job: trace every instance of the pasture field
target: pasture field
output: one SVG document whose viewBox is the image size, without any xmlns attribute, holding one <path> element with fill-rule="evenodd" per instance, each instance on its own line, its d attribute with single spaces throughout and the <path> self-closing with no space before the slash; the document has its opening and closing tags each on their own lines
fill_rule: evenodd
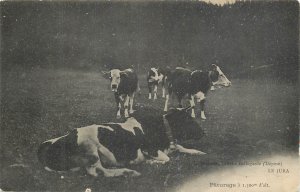
<svg viewBox="0 0 300 192">
<path fill-rule="evenodd" d="M 51 138 L 64 135 L 73 128 L 110 121 L 115 121 L 116 107 L 112 92 L 109 89 L 109 82 L 102 77 L 98 72 L 84 72 L 65 70 L 39 69 L 33 69 L 29 71 L 18 70 L 2 72 L 1 101 L 1 184 L 0 188 L 4 190 L 51 191 L 84 191 L 87 187 L 95 191 L 173 191 L 188 179 L 200 174 L 207 173 L 219 167 L 214 165 L 229 161 L 243 160 L 248 158 L 278 154 L 296 154 L 298 134 L 298 90 L 297 85 L 271 79 L 266 80 L 231 79 L 232 87 L 219 89 L 209 92 L 206 104 L 206 121 L 200 121 L 200 111 L 196 110 L 197 119 L 206 133 L 200 141 L 187 141 L 186 146 L 196 148 L 207 153 L 207 155 L 197 156 L 189 156 L 176 153 L 171 155 L 170 163 L 163 165 L 156 165 L 142 164 L 129 167 L 142 173 L 139 178 L 105 178 L 101 175 L 97 178 L 86 176 L 84 172 L 66 173 L 61 174 L 45 171 L 37 161 L 36 152 L 40 143 Z M 135 109 L 144 106 L 150 106 L 162 110 L 164 101 L 160 96 L 156 102 L 147 99 L 146 76 L 140 76 L 141 94 L 135 96 Z M 159 87 L 159 97 L 162 91 Z"/>
</svg>

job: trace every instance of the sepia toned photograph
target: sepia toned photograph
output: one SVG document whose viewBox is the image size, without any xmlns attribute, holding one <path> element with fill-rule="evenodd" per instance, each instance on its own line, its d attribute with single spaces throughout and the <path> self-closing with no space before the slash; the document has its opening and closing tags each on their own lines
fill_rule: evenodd
<svg viewBox="0 0 300 192">
<path fill-rule="evenodd" d="M 148 192 L 300 192 L 299 93 L 299 2 L 295 0 L 195 0 L 167 1 L 145 0 L 105 0 L 9 1 L 0 1 L 0 46 L 1 50 L 0 67 L 0 191 L 13 191 Z"/>
</svg>

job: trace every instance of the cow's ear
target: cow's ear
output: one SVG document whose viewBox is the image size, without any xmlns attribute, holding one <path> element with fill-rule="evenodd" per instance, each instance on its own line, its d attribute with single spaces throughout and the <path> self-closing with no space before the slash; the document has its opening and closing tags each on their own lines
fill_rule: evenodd
<svg viewBox="0 0 300 192">
<path fill-rule="evenodd" d="M 126 72 L 122 71 L 120 72 L 120 76 L 124 76 L 128 77 L 128 74 Z"/>
<path fill-rule="evenodd" d="M 109 79 L 111 75 L 110 71 L 101 71 L 102 75 L 105 79 Z"/>
<path fill-rule="evenodd" d="M 215 64 L 211 64 L 211 69 L 215 71 L 216 69 L 217 71 L 217 65 Z"/>
</svg>

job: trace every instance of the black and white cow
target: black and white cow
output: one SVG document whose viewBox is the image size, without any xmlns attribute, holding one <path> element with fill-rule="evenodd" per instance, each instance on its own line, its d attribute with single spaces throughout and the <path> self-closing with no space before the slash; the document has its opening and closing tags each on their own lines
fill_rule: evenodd
<svg viewBox="0 0 300 192">
<path fill-rule="evenodd" d="M 204 111 L 204 104 L 207 92 L 210 90 L 213 85 L 223 86 L 227 87 L 231 85 L 231 83 L 224 74 L 218 66 L 214 64 L 211 65 L 211 70 L 205 72 L 200 70 L 192 71 L 186 68 L 178 67 L 169 75 L 168 80 L 169 81 L 168 90 L 169 94 L 166 97 L 164 111 L 167 111 L 168 107 L 169 97 L 172 93 L 177 96 L 179 107 L 182 107 L 182 101 L 183 97 L 187 95 L 190 100 L 190 105 L 192 108 L 191 117 L 195 117 L 194 109 L 195 105 L 194 99 L 196 98 L 197 102 L 200 102 L 201 118 L 206 119 Z"/>
<path fill-rule="evenodd" d="M 140 163 L 144 161 L 151 163 L 165 163 L 169 161 L 168 153 L 170 153 L 170 141 L 175 140 L 179 142 L 189 139 L 200 139 L 203 135 L 203 131 L 194 119 L 192 119 L 186 109 L 171 109 L 164 115 L 157 110 L 149 108 L 143 108 L 135 113 L 123 123 L 106 123 L 78 128 L 74 129 L 66 135 L 43 142 L 38 149 L 38 159 L 46 170 L 51 171 L 69 171 L 67 170 L 77 171 L 81 168 L 85 168 L 88 174 L 93 176 L 97 176 L 99 170 L 107 177 L 124 176 L 126 175 L 137 176 L 141 175 L 136 171 L 124 168 L 127 165 Z M 184 153 L 199 155 L 204 153 L 197 150 L 184 148 L 182 145 L 176 144 L 172 151 L 178 151 Z"/>
<path fill-rule="evenodd" d="M 105 77 L 109 78 L 111 82 L 111 89 L 114 93 L 115 99 L 117 106 L 117 118 L 121 118 L 121 101 L 124 101 L 124 116 L 129 118 L 129 113 L 132 113 L 133 113 L 133 105 L 134 95 L 137 90 L 138 86 L 138 79 L 136 73 L 131 69 L 126 69 L 122 71 L 118 69 L 113 69 L 108 72 L 103 72 Z M 128 108 L 129 104 L 130 106 L 129 112 L 128 114 Z"/>
<path fill-rule="evenodd" d="M 162 88 L 162 98 L 165 98 L 165 93 L 166 95 L 165 88 L 165 84 L 166 86 L 168 72 L 170 71 L 167 67 L 166 69 L 160 68 L 152 68 L 148 71 L 147 78 L 147 82 L 149 91 L 149 95 L 148 98 L 151 99 L 152 97 L 152 91 L 154 96 L 153 95 L 154 100 L 157 99 L 157 93 L 158 85 L 161 84 Z"/>
</svg>

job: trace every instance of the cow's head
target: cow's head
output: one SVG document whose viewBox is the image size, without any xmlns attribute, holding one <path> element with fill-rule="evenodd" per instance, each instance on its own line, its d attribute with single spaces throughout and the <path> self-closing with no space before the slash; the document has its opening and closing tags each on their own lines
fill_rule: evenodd
<svg viewBox="0 0 300 192">
<path fill-rule="evenodd" d="M 159 79 L 158 69 L 154 68 L 151 68 L 149 72 L 148 71 L 149 78 L 150 76 L 149 82 L 154 81 L 158 81 Z"/>
<path fill-rule="evenodd" d="M 171 108 L 167 113 L 165 116 L 171 128 L 173 137 L 178 140 L 181 141 L 193 139 L 200 139 L 203 135 L 204 134 L 203 130 L 193 117 L 192 119 L 189 111 L 190 107 L 186 108 Z"/>
<path fill-rule="evenodd" d="M 106 78 L 110 79 L 111 83 L 111 89 L 113 92 L 117 92 L 117 90 L 121 80 L 121 71 L 118 69 L 113 69 L 107 72 L 103 72 L 103 76 Z"/>
<path fill-rule="evenodd" d="M 212 70 L 210 72 L 210 77 L 212 81 L 213 85 L 217 85 L 224 86 L 226 87 L 231 86 L 231 81 L 229 81 L 225 75 L 220 68 L 220 67 L 214 64 L 211 65 Z"/>
</svg>

